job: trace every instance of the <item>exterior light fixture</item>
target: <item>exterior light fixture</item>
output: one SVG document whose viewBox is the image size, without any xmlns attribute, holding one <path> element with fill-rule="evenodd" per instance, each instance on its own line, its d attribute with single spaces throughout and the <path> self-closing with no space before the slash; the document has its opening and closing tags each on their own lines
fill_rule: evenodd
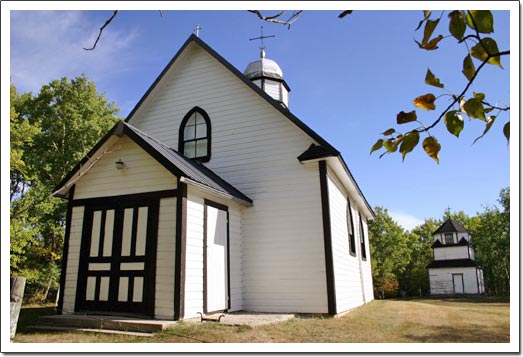
<svg viewBox="0 0 523 357">
<path fill-rule="evenodd" d="M 115 168 L 119 170 L 124 168 L 125 166 L 125 165 L 121 158 L 119 160 L 115 162 Z"/>
</svg>

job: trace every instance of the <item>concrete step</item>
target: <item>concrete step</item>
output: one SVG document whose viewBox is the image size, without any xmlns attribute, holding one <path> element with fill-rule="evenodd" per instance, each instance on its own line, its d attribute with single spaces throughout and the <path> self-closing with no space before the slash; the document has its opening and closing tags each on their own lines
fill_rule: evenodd
<svg viewBox="0 0 523 357">
<path fill-rule="evenodd" d="M 112 316 L 92 315 L 53 315 L 49 316 L 43 316 L 39 318 L 37 326 L 50 326 L 70 328 L 97 329 L 121 331 L 125 331 L 151 333 L 159 332 L 175 325 L 176 321 L 156 320 L 146 319 L 131 317 Z"/>
</svg>

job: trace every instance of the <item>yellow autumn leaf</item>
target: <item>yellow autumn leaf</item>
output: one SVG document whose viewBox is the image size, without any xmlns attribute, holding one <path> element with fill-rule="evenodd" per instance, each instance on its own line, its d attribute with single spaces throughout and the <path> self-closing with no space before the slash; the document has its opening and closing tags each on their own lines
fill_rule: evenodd
<svg viewBox="0 0 523 357">
<path fill-rule="evenodd" d="M 429 156 L 433 159 L 439 164 L 439 159 L 438 154 L 441 148 L 441 146 L 435 137 L 429 136 L 424 140 L 422 144 L 423 148 L 427 154 Z"/>
<path fill-rule="evenodd" d="M 430 94 L 423 95 L 418 97 L 414 99 L 413 104 L 418 107 L 425 110 L 435 110 L 435 106 L 434 102 L 436 98 L 433 94 L 429 93 Z"/>
</svg>

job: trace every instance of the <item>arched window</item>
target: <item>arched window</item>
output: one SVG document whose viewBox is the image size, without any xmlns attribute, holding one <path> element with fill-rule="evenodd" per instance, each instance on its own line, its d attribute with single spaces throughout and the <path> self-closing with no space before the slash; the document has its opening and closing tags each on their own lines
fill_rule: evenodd
<svg viewBox="0 0 523 357">
<path fill-rule="evenodd" d="M 209 116 L 207 114 L 204 110 L 198 107 L 195 107 L 189 111 L 183 119 L 180 127 L 179 136 L 179 152 L 189 158 L 205 162 L 209 161 L 211 154 L 211 128 Z"/>
</svg>

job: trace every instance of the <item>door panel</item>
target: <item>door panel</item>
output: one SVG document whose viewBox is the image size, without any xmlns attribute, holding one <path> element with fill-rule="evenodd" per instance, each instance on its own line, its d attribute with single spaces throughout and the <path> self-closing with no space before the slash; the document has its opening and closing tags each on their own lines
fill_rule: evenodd
<svg viewBox="0 0 523 357">
<path fill-rule="evenodd" d="M 102 311 L 109 312 L 152 315 L 154 308 L 154 275 L 156 256 L 156 248 L 159 200 L 148 200 L 146 201 L 108 202 L 103 205 L 86 205 L 82 243 L 76 303 L 76 311 Z"/>
<path fill-rule="evenodd" d="M 206 285 L 205 294 L 205 298 L 206 304 L 205 309 L 205 313 L 219 311 L 226 311 L 229 307 L 229 273 L 228 268 L 229 264 L 228 259 L 229 259 L 228 224 L 228 213 L 225 206 L 218 208 L 207 204 L 205 210 L 206 214 L 205 221 L 205 265 L 205 281 Z"/>
<path fill-rule="evenodd" d="M 462 294 L 464 293 L 464 289 L 463 274 L 452 274 L 454 290 L 454 294 Z"/>
</svg>

